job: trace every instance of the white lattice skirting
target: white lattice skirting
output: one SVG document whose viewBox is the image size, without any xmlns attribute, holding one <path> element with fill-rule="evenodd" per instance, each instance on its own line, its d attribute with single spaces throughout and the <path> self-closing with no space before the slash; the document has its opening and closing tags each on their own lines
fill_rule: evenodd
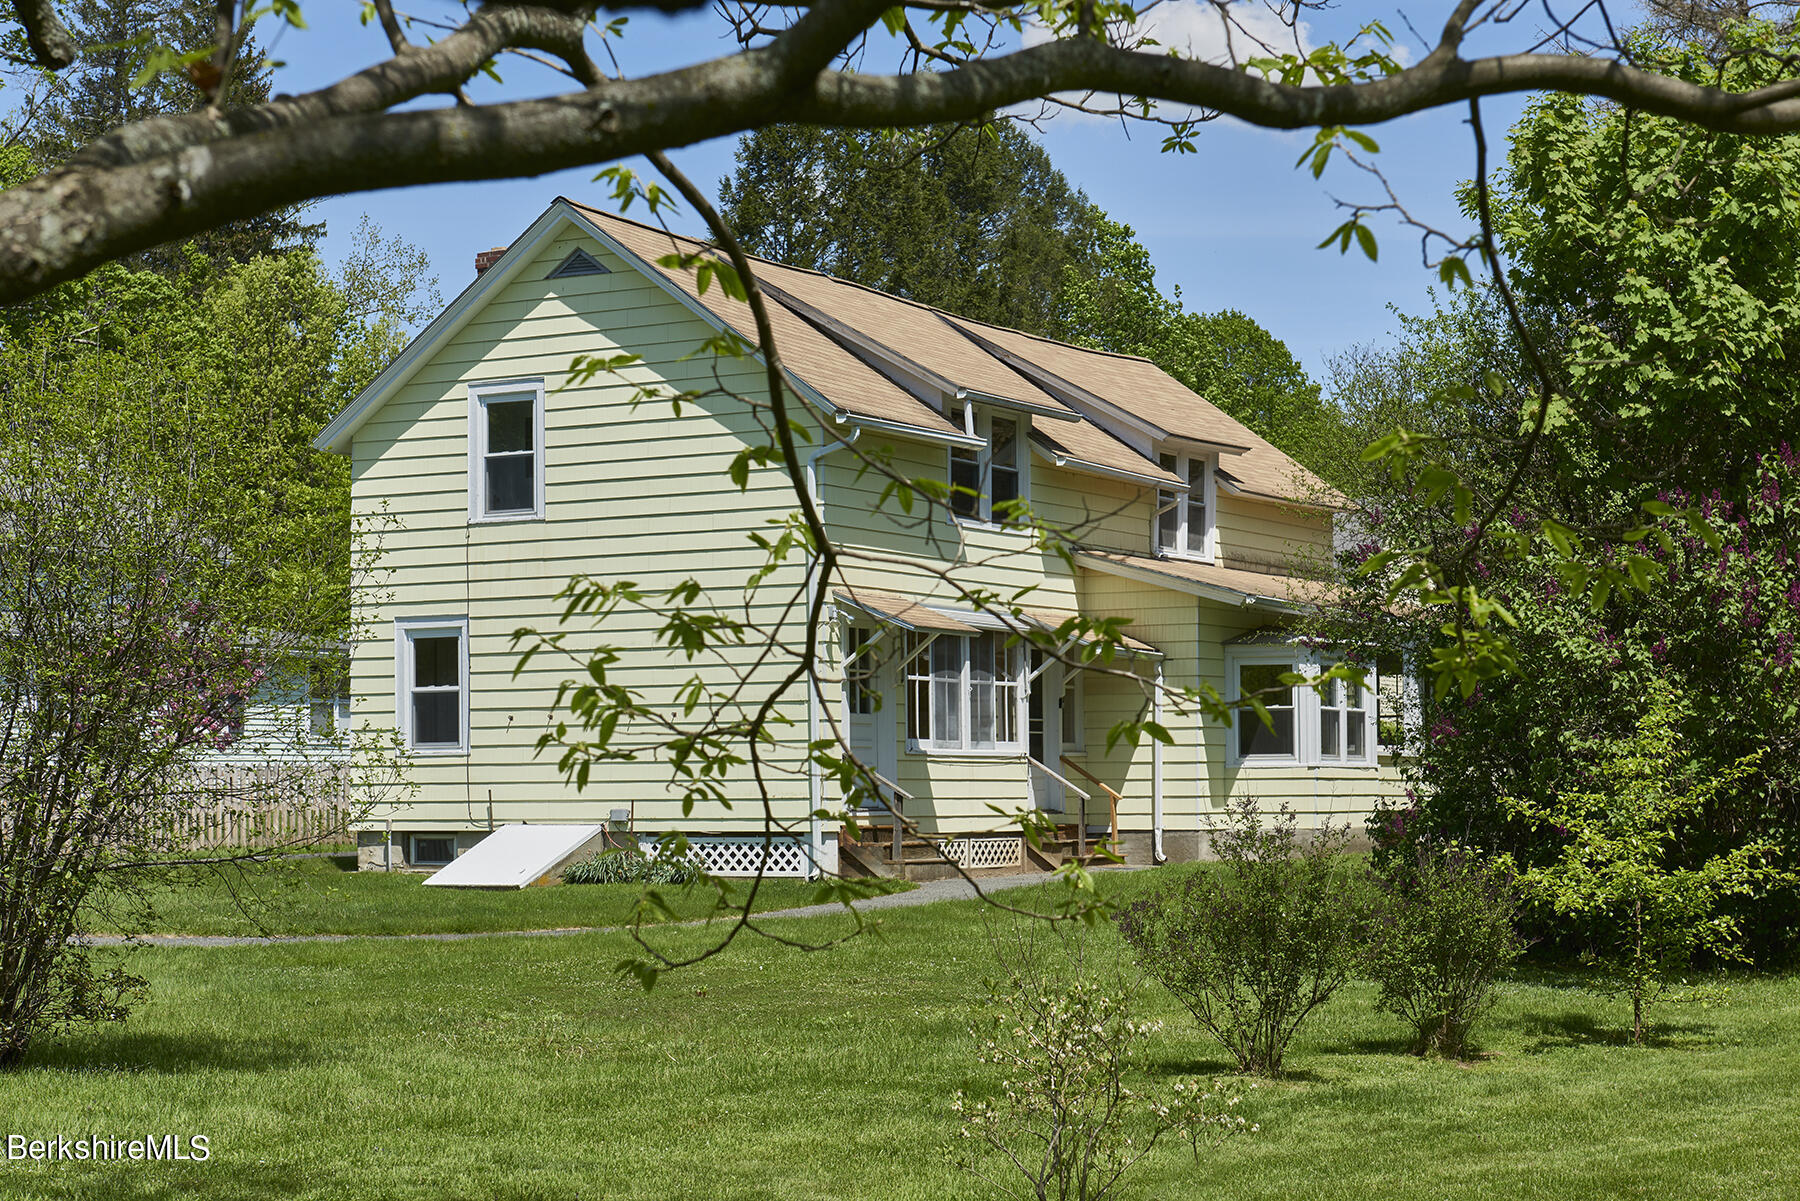
<svg viewBox="0 0 1800 1201">
<path fill-rule="evenodd" d="M 1022 841 L 1018 838 L 966 838 L 953 840 L 944 850 L 948 858 L 967 870 L 994 868 L 1019 867 L 1023 860 Z"/>
<path fill-rule="evenodd" d="M 711 874 L 728 877 L 747 877 L 757 875 L 765 853 L 764 839 L 754 836 L 690 836 L 688 843 L 691 853 L 701 858 Z M 772 877 L 805 877 L 808 873 L 808 858 L 806 846 L 801 840 L 788 838 L 772 840 L 766 848 L 767 865 L 761 874 Z M 645 853 L 654 854 L 656 845 L 653 839 L 642 843 Z"/>
</svg>

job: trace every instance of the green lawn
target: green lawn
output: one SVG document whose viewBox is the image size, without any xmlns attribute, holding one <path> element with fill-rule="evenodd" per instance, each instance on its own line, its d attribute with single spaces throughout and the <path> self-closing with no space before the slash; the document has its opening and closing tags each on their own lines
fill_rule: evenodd
<svg viewBox="0 0 1800 1201">
<path fill-rule="evenodd" d="M 96 932 L 149 932 L 218 935 L 246 935 L 442 933 L 618 926 L 629 922 L 642 890 L 632 885 L 554 885 L 518 890 L 478 890 L 423 887 L 424 874 L 348 870 L 330 859 L 304 859 L 247 869 L 230 868 L 197 872 L 155 892 L 149 899 L 153 915 L 146 927 L 131 906 L 108 902 L 95 906 L 90 927 Z M 796 880 L 764 880 L 753 902 L 758 911 L 813 903 L 816 886 Z M 711 913 L 718 895 L 713 889 L 664 886 L 658 891 L 678 918 L 701 918 Z M 662 915 L 646 913 L 646 921 Z"/>
<path fill-rule="evenodd" d="M 990 1195 L 946 1165 L 953 1091 L 994 1087 L 963 1033 L 993 960 L 974 902 L 889 911 L 879 934 L 818 955 L 755 943 L 668 978 L 648 995 L 609 973 L 630 943 L 616 934 L 438 943 L 377 942 L 130 951 L 130 966 L 151 979 L 155 994 L 126 1025 L 43 1043 L 25 1070 L 0 1079 L 0 1108 L 9 1134 L 195 1132 L 211 1137 L 212 1161 L 188 1165 L 0 1165 L 0 1198 L 940 1198 Z M 1289 1056 L 1295 1079 L 1247 1093 L 1244 1108 L 1264 1129 L 1194 1161 L 1185 1148 L 1159 1147 L 1125 1192 L 1136 1198 L 1461 1198 L 1792 1198 L 1800 1172 L 1800 981 L 1782 977 L 1738 981 L 1728 1006 L 1672 1010 L 1665 1042 L 1645 1049 L 1620 1043 L 1621 1010 L 1549 975 L 1507 982 L 1475 1064 L 1424 1062 L 1401 1055 L 1398 1025 L 1371 1010 L 1372 989 L 1355 985 L 1315 1018 Z M 1169 1021 L 1146 1066 L 1159 1079 L 1224 1071 L 1219 1054 L 1161 994 L 1146 992 L 1150 1010 Z M 774 923 L 794 936 L 821 936 L 839 919 Z M 703 930 L 661 930 L 675 947 L 699 947 Z"/>
</svg>

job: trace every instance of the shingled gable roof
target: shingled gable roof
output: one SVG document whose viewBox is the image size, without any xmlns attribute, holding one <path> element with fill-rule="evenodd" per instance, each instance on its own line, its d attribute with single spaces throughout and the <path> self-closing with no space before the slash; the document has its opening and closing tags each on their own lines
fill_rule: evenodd
<svg viewBox="0 0 1800 1201">
<path fill-rule="evenodd" d="M 1270 498 L 1304 500 L 1320 485 L 1283 454 L 1143 359 L 1089 350 L 969 320 L 839 279 L 757 258 L 758 279 L 767 285 L 769 315 L 791 381 L 836 420 L 869 421 L 941 442 L 968 441 L 962 426 L 913 390 L 949 390 L 953 396 L 1037 413 L 1032 438 L 1040 453 L 1067 467 L 1183 488 L 1183 482 L 1105 428 L 1106 413 L 1083 412 L 1082 400 L 1095 397 L 1152 428 L 1191 441 L 1218 446 L 1229 457 L 1220 477 L 1227 487 Z M 754 344 L 755 323 L 749 307 L 715 287 L 700 295 L 693 272 L 664 268 L 657 261 L 671 253 L 706 252 L 706 244 L 560 197 L 506 253 L 478 278 L 315 440 L 319 448 L 346 452 L 353 433 L 435 348 L 460 328 L 491 294 L 515 277 L 531 249 L 570 218 L 700 313 Z"/>
<path fill-rule="evenodd" d="M 1221 451 L 1221 475 L 1238 491 L 1265 499 L 1334 505 L 1342 498 L 1293 459 L 1143 357 L 1094 350 L 960 317 L 948 317 L 950 322 L 977 344 L 985 347 L 1066 400 L 1113 409 L 1150 428 L 1154 436 L 1178 439 L 1215 447 Z"/>
</svg>

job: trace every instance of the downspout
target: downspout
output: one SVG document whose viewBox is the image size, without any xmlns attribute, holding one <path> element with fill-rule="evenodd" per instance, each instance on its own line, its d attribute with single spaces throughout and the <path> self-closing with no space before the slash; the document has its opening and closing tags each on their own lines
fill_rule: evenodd
<svg viewBox="0 0 1800 1201">
<path fill-rule="evenodd" d="M 823 824 L 819 814 L 824 807 L 824 780 L 822 770 L 810 750 L 820 739 L 822 698 L 818 688 L 815 670 L 809 674 L 807 694 L 809 808 L 809 879 L 822 875 Z M 824 520 L 825 506 L 819 480 L 818 465 L 825 455 L 854 443 L 861 433 L 861 426 L 853 426 L 847 435 L 813 452 L 804 463 L 805 482 L 822 525 Z M 806 579 L 806 595 L 808 608 L 816 589 L 821 557 L 816 547 L 809 556 Z"/>
<path fill-rule="evenodd" d="M 1168 860 L 1164 850 L 1162 748 L 1162 740 L 1152 738 L 1152 841 L 1153 863 L 1164 864 Z M 1164 666 L 1162 658 L 1155 661 L 1152 703 L 1152 719 L 1160 725 L 1162 716 L 1162 692 L 1164 684 Z"/>
</svg>

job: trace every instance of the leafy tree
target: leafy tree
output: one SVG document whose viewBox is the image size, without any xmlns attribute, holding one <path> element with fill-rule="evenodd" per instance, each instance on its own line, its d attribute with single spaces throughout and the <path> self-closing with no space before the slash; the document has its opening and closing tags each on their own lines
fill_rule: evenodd
<svg viewBox="0 0 1800 1201">
<path fill-rule="evenodd" d="M 1034 332 L 1046 332 L 1065 270 L 1088 271 L 1085 228 L 1097 212 L 1052 164 L 1045 151 L 1013 123 L 1001 121 L 973 127 L 928 127 L 903 134 L 779 125 L 745 135 L 736 149 L 737 170 L 720 183 L 721 208 L 751 252 L 844 278 L 977 319 Z"/>
<path fill-rule="evenodd" d="M 1584 746 L 1631 735 L 1658 680 L 1680 680 L 1690 700 L 1678 719 L 1700 771 L 1726 772 L 1756 752 L 1756 765 L 1683 819 L 1680 853 L 1691 867 L 1768 836 L 1791 856 L 1800 784 L 1800 682 L 1792 660 L 1800 610 L 1791 359 L 1795 282 L 1770 265 L 1769 246 L 1800 246 L 1800 232 L 1779 181 L 1800 143 L 1701 136 L 1667 118 L 1546 99 L 1533 105 L 1518 128 L 1496 208 L 1530 345 L 1497 318 L 1504 307 L 1491 292 L 1407 326 L 1392 355 L 1362 357 L 1349 375 L 1347 410 L 1366 427 L 1398 424 L 1431 454 L 1397 461 L 1395 474 L 1365 477 L 1366 533 L 1351 562 L 1375 570 L 1329 627 L 1338 636 L 1371 638 L 1385 648 L 1455 658 L 1472 597 L 1506 634 L 1506 657 L 1463 677 L 1454 697 L 1445 675 L 1411 762 L 1423 823 L 1441 836 L 1513 852 L 1532 865 L 1551 849 L 1493 800 L 1497 792 L 1538 801 L 1586 786 Z M 1783 959 L 1800 940 L 1795 898 L 1787 886 L 1753 898 L 1721 897 L 1758 958 Z M 1744 59 L 1719 68 L 1695 48 L 1673 55 L 1670 69 L 1698 79 L 1722 70 L 1749 87 L 1766 78 L 1752 49 L 1768 30 L 1733 33 Z M 1393 606 L 1391 584 L 1427 561 L 1456 565 L 1412 607 Z M 1544 392 L 1534 394 L 1532 356 L 1554 366 L 1541 436 L 1530 432 Z M 1537 439 L 1537 454 L 1518 467 L 1491 459 L 1488 447 Z"/>
<path fill-rule="evenodd" d="M 1633 736 L 1620 744 L 1605 743 L 1588 748 L 1595 761 L 1591 784 L 1537 801 L 1508 797 L 1501 802 L 1510 811 L 1550 833 L 1558 849 L 1551 862 L 1521 874 L 1520 885 L 1527 895 L 1578 921 L 1592 939 L 1590 957 L 1605 968 L 1632 1003 L 1632 1041 L 1644 1042 L 1653 1005 L 1674 995 L 1671 974 L 1688 967 L 1697 951 L 1724 959 L 1745 959 L 1740 926 L 1718 903 L 1727 896 L 1754 896 L 1786 873 L 1769 864 L 1779 850 L 1771 838 L 1754 838 L 1689 865 L 1678 844 L 1683 825 L 1697 818 L 1715 797 L 1750 773 L 1755 754 L 1721 770 L 1704 771 L 1684 749 L 1678 729 L 1684 705 L 1672 687 L 1658 683 Z"/>
<path fill-rule="evenodd" d="M 68 80 L 48 93 L 44 103 L 29 110 L 27 126 L 17 132 L 43 167 L 61 165 L 110 131 L 161 115 L 189 112 L 213 102 L 228 109 L 245 109 L 270 102 L 273 74 L 252 33 L 246 35 L 221 95 L 205 62 L 190 64 L 189 69 L 153 71 L 150 59 L 160 46 L 184 57 L 216 43 L 217 6 L 202 0 L 74 0 L 67 13 L 71 34 L 84 48 Z M 216 265 L 246 262 L 258 256 L 314 246 L 325 227 L 300 220 L 300 206 L 287 207 L 252 215 L 207 230 L 190 241 L 202 256 Z M 180 274 L 188 265 L 180 240 L 125 258 L 132 266 Z"/>
<path fill-rule="evenodd" d="M 111 267 L 47 295 L 27 313 L 11 312 L 0 369 L 0 606 L 14 617 L 0 643 L 0 1033 L 0 1067 L 15 1065 L 38 1034 L 66 1023 L 123 1016 L 139 982 L 99 967 L 69 941 L 96 899 L 135 912 L 167 862 L 193 857 L 186 820 L 197 806 L 239 811 L 250 826 L 270 801 L 310 802 L 323 792 L 330 767 L 285 754 L 247 791 L 193 770 L 204 755 L 233 743 L 246 699 L 267 675 L 298 676 L 316 667 L 320 646 L 349 637 L 353 565 L 347 464 L 312 450 L 310 439 L 397 352 L 405 323 L 416 316 L 410 279 L 421 266 L 416 251 L 364 229 L 344 280 L 332 280 L 309 253 L 260 259 L 219 274 L 202 261 L 183 279 Z M 392 756 L 376 734 L 356 736 L 357 781 L 373 795 L 392 787 Z"/>
</svg>

